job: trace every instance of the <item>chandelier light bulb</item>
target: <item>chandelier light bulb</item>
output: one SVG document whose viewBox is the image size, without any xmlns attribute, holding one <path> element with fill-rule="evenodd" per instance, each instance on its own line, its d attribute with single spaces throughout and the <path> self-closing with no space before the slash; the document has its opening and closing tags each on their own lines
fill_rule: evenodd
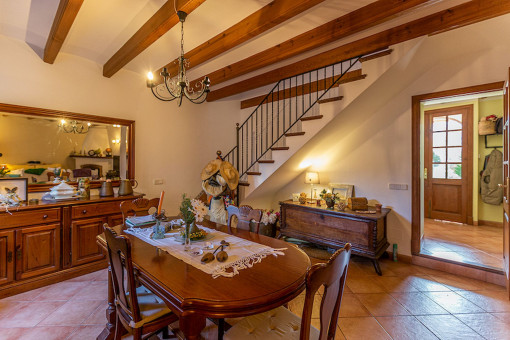
<svg viewBox="0 0 510 340">
<path fill-rule="evenodd" d="M 154 77 L 153 73 L 149 71 L 147 74 L 147 79 L 151 81 L 155 78 Z"/>
</svg>

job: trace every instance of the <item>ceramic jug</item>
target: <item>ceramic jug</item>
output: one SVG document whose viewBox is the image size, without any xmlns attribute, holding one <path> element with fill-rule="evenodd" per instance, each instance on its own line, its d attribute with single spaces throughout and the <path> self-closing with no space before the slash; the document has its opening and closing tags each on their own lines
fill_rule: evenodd
<svg viewBox="0 0 510 340">
<path fill-rule="evenodd" d="M 137 181 L 133 179 L 132 180 L 126 179 L 122 180 L 121 179 L 118 193 L 119 196 L 123 196 L 132 195 L 133 193 L 133 188 L 136 188 L 137 184 Z"/>
<path fill-rule="evenodd" d="M 99 194 L 102 197 L 114 196 L 114 193 L 112 184 L 110 181 L 106 181 L 102 183 Z"/>
</svg>

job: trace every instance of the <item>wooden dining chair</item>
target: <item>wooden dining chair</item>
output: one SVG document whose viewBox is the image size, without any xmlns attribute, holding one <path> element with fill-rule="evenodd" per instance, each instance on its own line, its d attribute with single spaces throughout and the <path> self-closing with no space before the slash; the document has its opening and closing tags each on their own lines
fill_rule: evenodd
<svg viewBox="0 0 510 340">
<path fill-rule="evenodd" d="M 159 202 L 160 198 L 147 199 L 145 198 L 138 198 L 132 201 L 125 201 L 121 202 L 120 207 L 122 214 L 123 219 L 123 223 L 125 223 L 126 218 L 130 216 L 144 216 L 148 215 L 151 208 L 157 209 Z"/>
<path fill-rule="evenodd" d="M 338 321 L 339 313 L 351 251 L 351 244 L 346 244 L 344 248 L 340 249 L 334 253 L 327 263 L 320 263 L 313 266 L 307 274 L 306 283 L 306 292 L 302 318 L 297 316 L 284 307 L 279 307 L 270 311 L 247 317 L 235 324 L 224 336 L 225 340 L 241 339 L 245 340 L 254 339 L 262 339 L 266 340 L 279 339 L 319 340 L 334 339 Z M 324 292 L 320 304 L 320 331 L 311 325 L 311 321 L 314 299 L 317 292 L 324 285 Z"/>
<path fill-rule="evenodd" d="M 128 238 L 123 235 L 119 235 L 105 223 L 104 228 L 110 265 L 116 308 L 116 319 L 115 339 L 120 339 L 123 332 L 122 326 L 133 335 L 134 340 L 146 339 L 162 330 L 164 337 L 168 337 L 168 325 L 178 320 L 178 318 L 166 305 L 161 299 L 141 284 L 137 287 L 134 275 L 131 253 L 131 244 Z"/>
<path fill-rule="evenodd" d="M 243 205 L 238 208 L 234 206 L 227 207 L 228 217 L 228 223 L 227 223 L 230 228 L 236 228 L 246 230 L 251 230 L 250 225 L 252 222 L 255 227 L 256 228 L 252 231 L 258 234 L 259 233 L 260 223 L 262 216 L 262 210 L 258 209 L 254 209 L 250 206 L 246 205 Z M 237 224 L 235 223 L 235 219 L 237 219 Z"/>
</svg>

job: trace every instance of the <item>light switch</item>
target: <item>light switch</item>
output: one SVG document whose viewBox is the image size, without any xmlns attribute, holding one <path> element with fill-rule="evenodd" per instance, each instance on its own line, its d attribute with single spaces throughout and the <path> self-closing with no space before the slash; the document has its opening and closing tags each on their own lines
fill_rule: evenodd
<svg viewBox="0 0 510 340">
<path fill-rule="evenodd" d="M 154 185 L 162 185 L 164 182 L 164 180 L 162 179 L 154 179 L 153 182 Z"/>
<path fill-rule="evenodd" d="M 389 189 L 392 190 L 408 190 L 408 184 L 391 184 L 390 182 L 389 187 Z"/>
</svg>

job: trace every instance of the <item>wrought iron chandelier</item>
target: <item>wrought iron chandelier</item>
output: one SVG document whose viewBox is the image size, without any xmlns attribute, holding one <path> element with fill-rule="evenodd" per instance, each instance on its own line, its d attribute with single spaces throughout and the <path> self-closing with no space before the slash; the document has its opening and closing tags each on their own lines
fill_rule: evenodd
<svg viewBox="0 0 510 340">
<path fill-rule="evenodd" d="M 182 11 L 177 11 L 177 14 L 181 23 L 181 54 L 177 61 L 179 66 L 178 73 L 175 77 L 171 78 L 165 66 L 160 74 L 163 78 L 163 82 L 159 84 L 155 84 L 152 72 L 149 72 L 147 76 L 147 85 L 151 90 L 154 96 L 158 99 L 164 101 L 172 101 L 179 98 L 179 106 L 181 106 L 183 97 L 185 97 L 194 104 L 200 104 L 205 101 L 210 90 L 209 91 L 210 82 L 207 76 L 202 80 L 190 85 L 190 83 L 186 76 L 186 67 L 189 67 L 189 60 L 184 58 L 184 22 L 188 14 Z"/>
<path fill-rule="evenodd" d="M 59 124 L 59 126 L 63 131 L 67 133 L 84 134 L 88 132 L 91 125 L 91 123 L 86 123 L 75 121 L 75 120 L 68 122 L 67 123 L 65 119 L 62 119 Z"/>
</svg>

